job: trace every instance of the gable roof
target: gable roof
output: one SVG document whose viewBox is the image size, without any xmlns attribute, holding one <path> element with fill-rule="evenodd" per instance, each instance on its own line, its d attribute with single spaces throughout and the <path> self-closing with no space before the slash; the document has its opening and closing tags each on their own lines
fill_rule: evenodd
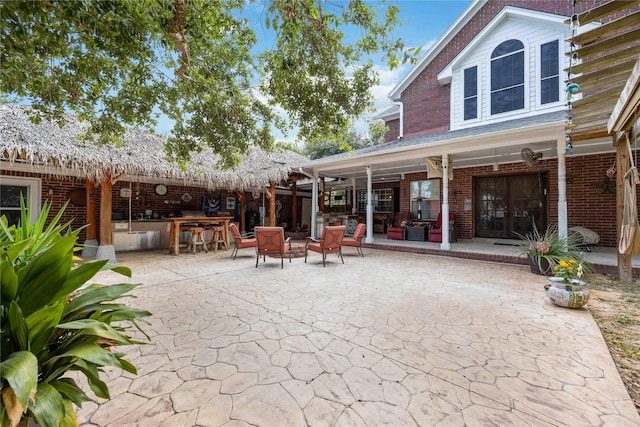
<svg viewBox="0 0 640 427">
<path fill-rule="evenodd" d="M 394 88 L 389 94 L 388 97 L 393 100 L 399 100 L 402 93 L 413 81 L 429 64 L 447 45 L 458 33 L 489 0 L 474 0 L 442 35 L 436 41 L 423 58 L 418 61 L 409 71 L 401 81 Z"/>
<path fill-rule="evenodd" d="M 460 51 L 450 63 L 439 73 L 437 77 L 440 84 L 444 85 L 451 82 L 453 68 L 467 56 L 475 50 L 499 25 L 509 19 L 524 19 L 529 23 L 536 21 L 541 23 L 554 24 L 563 29 L 568 29 L 567 25 L 564 23 L 565 17 L 558 15 L 545 12 L 523 9 L 511 6 L 506 6 L 490 21 L 488 25 L 483 28 L 464 49 Z M 584 27 L 581 27 L 582 31 L 584 31 Z"/>
</svg>

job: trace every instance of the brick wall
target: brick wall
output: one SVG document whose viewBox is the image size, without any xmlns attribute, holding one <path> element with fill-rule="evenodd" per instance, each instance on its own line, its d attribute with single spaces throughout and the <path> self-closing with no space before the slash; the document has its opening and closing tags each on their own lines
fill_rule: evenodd
<svg viewBox="0 0 640 427">
<path fill-rule="evenodd" d="M 169 193 L 164 196 L 155 195 L 154 184 L 132 182 L 131 187 L 133 193 L 131 213 L 134 218 L 146 209 L 151 209 L 160 216 L 178 215 L 183 210 L 201 210 L 204 195 L 212 195 L 222 198 L 222 211 L 228 211 L 235 221 L 240 221 L 240 216 L 236 208 L 232 209 L 226 209 L 226 196 L 234 197 L 238 203 L 237 193 L 223 190 L 212 191 L 200 187 L 168 185 Z M 69 194 L 75 190 L 85 191 L 85 178 L 69 177 L 56 177 L 52 175 L 1 169 L 0 174 L 7 176 L 38 178 L 42 180 L 41 199 L 43 203 L 49 199 L 52 203 L 50 218 L 54 216 L 69 198 Z M 129 215 L 129 206 L 128 199 L 120 196 L 120 189 L 130 187 L 130 183 L 126 181 L 120 181 L 113 185 L 112 198 L 112 212 L 121 212 L 126 220 Z M 73 219 L 72 228 L 76 229 L 86 224 L 86 207 L 69 204 L 61 219 L 62 223 Z M 282 207 L 277 223 L 287 222 L 291 225 L 292 211 L 291 213 L 292 200 L 291 196 L 277 194 L 277 200 L 281 201 Z M 257 215 L 263 202 L 262 197 L 253 200 L 250 193 L 246 193 L 245 200 L 245 207 L 247 214 L 253 213 Z M 96 212 L 96 233 L 99 234 L 100 212 L 100 188 L 98 187 L 95 194 Z M 185 202 L 180 199 L 187 192 L 192 198 L 190 202 Z M 79 236 L 79 242 L 86 240 L 86 231 L 82 230 Z M 268 219 L 269 211 L 269 200 L 265 198 L 264 202 Z M 297 218 L 301 217 L 301 197 L 298 197 L 299 205 Z M 55 194 L 49 195 L 48 190 L 52 186 Z M 137 200 L 135 194 L 140 193 Z M 177 203 L 164 203 L 171 201 Z"/>
</svg>

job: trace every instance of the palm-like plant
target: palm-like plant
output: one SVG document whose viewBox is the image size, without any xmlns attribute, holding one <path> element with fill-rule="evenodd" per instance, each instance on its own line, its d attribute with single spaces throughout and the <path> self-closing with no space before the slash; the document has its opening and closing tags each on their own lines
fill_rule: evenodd
<svg viewBox="0 0 640 427">
<path fill-rule="evenodd" d="M 556 225 L 549 225 L 542 234 L 533 222 L 532 231 L 524 235 L 518 234 L 522 241 L 520 245 L 520 252 L 534 260 L 543 274 L 553 270 L 554 266 L 562 259 L 571 258 L 581 259 L 581 253 L 577 246 L 578 242 L 578 235 L 572 234 L 565 237 L 560 235 L 559 231 Z"/>
<path fill-rule="evenodd" d="M 44 427 L 77 425 L 74 406 L 91 400 L 73 379 L 65 376 L 69 371 L 78 371 L 85 375 L 94 395 L 109 399 L 109 390 L 98 374 L 104 366 L 115 366 L 132 373 L 136 372 L 135 367 L 123 359 L 123 354 L 111 351 L 112 347 L 137 343 L 129 334 L 131 326 L 137 327 L 136 320 L 151 315 L 147 311 L 131 308 L 114 300 L 124 297 L 137 285 L 127 283 L 105 286 L 96 284 L 86 285 L 98 271 L 110 269 L 130 277 L 132 273 L 128 268 L 108 265 L 106 260 L 92 261 L 74 266 L 74 251 L 79 230 L 72 231 L 69 223 L 58 224 L 64 208 L 56 215 L 49 225 L 44 227 L 51 206 L 46 203 L 37 221 L 33 224 L 29 223 L 27 212 L 22 202 L 21 222 L 16 226 L 9 226 L 6 217 L 0 218 L 0 357 L 0 377 L 2 384 L 0 407 L 2 426 L 14 426 L 31 418 Z"/>
</svg>

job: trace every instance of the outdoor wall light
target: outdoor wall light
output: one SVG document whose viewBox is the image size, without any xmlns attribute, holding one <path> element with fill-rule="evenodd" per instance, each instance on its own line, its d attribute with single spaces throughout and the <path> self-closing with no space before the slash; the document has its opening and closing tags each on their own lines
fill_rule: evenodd
<svg viewBox="0 0 640 427">
<path fill-rule="evenodd" d="M 571 17 L 570 28 L 572 30 L 576 30 L 579 28 L 580 24 L 577 14 L 573 14 Z"/>
<path fill-rule="evenodd" d="M 48 189 L 48 194 L 51 196 L 55 195 L 54 194 L 54 187 L 52 186 L 51 185 Z"/>
</svg>

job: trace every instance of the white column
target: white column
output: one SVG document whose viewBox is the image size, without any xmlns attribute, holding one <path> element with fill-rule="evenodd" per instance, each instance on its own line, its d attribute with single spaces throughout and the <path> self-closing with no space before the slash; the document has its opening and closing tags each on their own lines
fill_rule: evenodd
<svg viewBox="0 0 640 427">
<path fill-rule="evenodd" d="M 568 213 L 566 195 L 566 154 L 565 150 L 566 144 L 564 139 L 557 139 L 558 170 L 558 233 L 561 238 L 567 237 L 568 229 Z M 544 232 L 544 229 L 539 231 Z"/>
<path fill-rule="evenodd" d="M 373 225 L 373 221 L 372 184 L 372 172 L 370 166 L 366 166 L 367 178 L 367 201 L 366 212 L 367 234 L 365 240 L 366 243 L 374 243 Z"/>
<path fill-rule="evenodd" d="M 440 248 L 444 250 L 450 250 L 450 243 L 449 216 L 448 191 L 449 170 L 448 169 L 449 158 L 448 160 L 448 154 L 442 154 L 442 181 L 443 185 L 442 212 L 442 241 Z"/>
<path fill-rule="evenodd" d="M 312 202 L 311 225 L 311 238 L 317 238 L 317 233 L 316 229 L 317 225 L 318 198 L 318 177 L 316 173 L 314 173 L 313 181 L 312 186 Z"/>
<path fill-rule="evenodd" d="M 352 213 L 353 215 L 357 214 L 357 199 L 356 184 L 356 180 L 354 176 L 352 179 Z"/>
</svg>

